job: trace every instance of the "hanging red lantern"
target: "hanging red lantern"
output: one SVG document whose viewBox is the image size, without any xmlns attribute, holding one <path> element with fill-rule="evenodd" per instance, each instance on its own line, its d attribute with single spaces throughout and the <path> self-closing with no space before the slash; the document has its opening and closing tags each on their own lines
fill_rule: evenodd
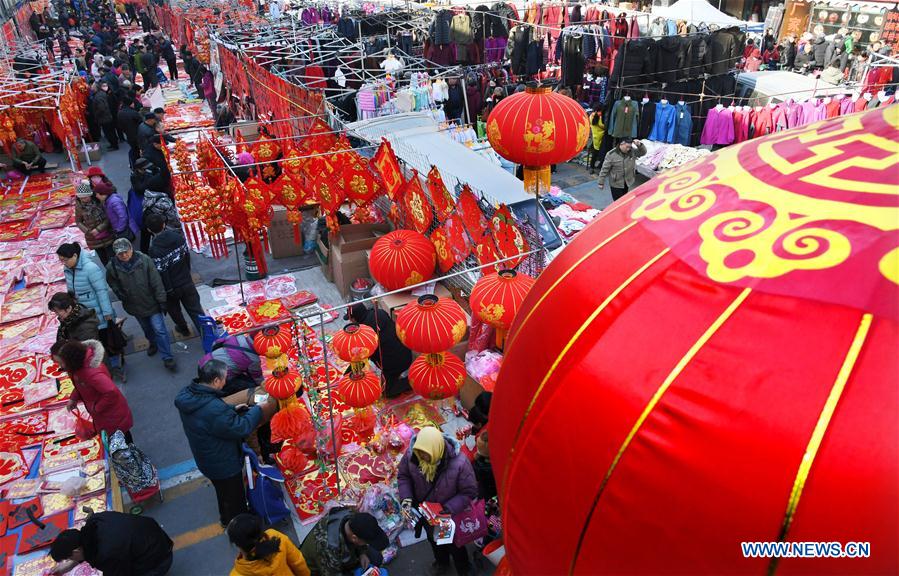
<svg viewBox="0 0 899 576">
<path fill-rule="evenodd" d="M 294 403 L 280 409 L 272 418 L 270 424 L 272 442 L 290 441 L 301 447 L 311 447 L 314 434 L 314 430 L 310 414 L 304 406 L 298 403 Z"/>
<path fill-rule="evenodd" d="M 523 166 L 525 190 L 529 192 L 548 193 L 550 186 L 550 165 L 568 161 L 583 150 L 590 132 L 589 122 L 583 108 L 573 99 L 541 86 L 529 86 L 526 90 L 503 99 L 492 111 L 487 120 L 487 136 L 492 146 L 500 156 Z"/>
<path fill-rule="evenodd" d="M 340 378 L 337 383 L 337 390 L 344 402 L 350 406 L 356 408 L 362 408 L 370 405 L 376 401 L 380 396 L 382 391 L 380 378 L 370 370 L 364 370 L 360 372 L 348 374 Z"/>
<path fill-rule="evenodd" d="M 267 327 L 256 333 L 253 337 L 253 346 L 255 350 L 260 356 L 264 356 L 270 359 L 274 359 L 289 352 L 294 346 L 294 340 L 290 330 L 287 325 L 283 324 L 277 326 Z"/>
<path fill-rule="evenodd" d="M 302 388 L 302 376 L 296 371 L 287 367 L 279 366 L 272 373 L 264 382 L 264 388 L 269 395 L 278 400 L 282 406 L 296 401 L 296 392 Z"/>
<path fill-rule="evenodd" d="M 512 323 L 522 303 L 535 281 L 527 275 L 518 273 L 513 270 L 502 270 L 495 274 L 485 274 L 477 281 L 470 295 L 470 302 L 472 314 L 482 321 L 496 328 L 496 343 L 499 348 L 503 346 L 505 335 Z"/>
<path fill-rule="evenodd" d="M 445 352 L 433 354 L 424 354 L 415 359 L 410 366 L 408 375 L 410 384 L 414 392 L 427 399 L 439 400 L 451 397 L 457 394 L 464 382 L 466 371 L 464 363 L 455 355 Z"/>
<path fill-rule="evenodd" d="M 410 349 L 422 353 L 435 353 L 447 350 L 463 339 L 467 329 L 467 317 L 460 305 L 450 298 L 439 298 L 434 295 L 422 295 L 418 300 L 403 307 L 396 315 L 396 333 L 401 342 Z"/>
<path fill-rule="evenodd" d="M 373 277 L 388 290 L 396 290 L 415 285 L 430 279 L 433 275 L 436 264 L 436 249 L 429 239 L 418 232 L 400 229 L 391 232 L 376 240 L 372 248 L 369 261 L 369 268 Z"/>
<path fill-rule="evenodd" d="M 378 346 L 378 337 L 376 332 L 369 326 L 356 323 L 350 323 L 334 334 L 332 340 L 332 346 L 338 357 L 345 362 L 350 362 L 354 372 L 361 371 L 365 362 L 374 352 Z"/>
</svg>

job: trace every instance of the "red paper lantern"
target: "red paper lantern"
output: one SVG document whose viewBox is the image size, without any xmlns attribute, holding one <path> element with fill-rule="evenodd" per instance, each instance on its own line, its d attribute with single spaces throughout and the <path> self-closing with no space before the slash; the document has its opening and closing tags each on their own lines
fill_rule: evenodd
<svg viewBox="0 0 899 576">
<path fill-rule="evenodd" d="M 269 327 L 262 329 L 253 336 L 253 346 L 255 350 L 260 356 L 264 356 L 270 359 L 274 359 L 289 352 L 294 346 L 294 340 L 288 327 L 283 325 Z"/>
<path fill-rule="evenodd" d="M 295 397 L 296 393 L 302 386 L 302 376 L 294 370 L 286 367 L 278 367 L 272 373 L 264 382 L 264 387 L 267 393 L 274 398 L 280 401 L 284 401 Z"/>
<path fill-rule="evenodd" d="M 285 444 L 277 455 L 276 458 L 282 469 L 286 473 L 292 475 L 297 475 L 306 471 L 309 466 L 309 460 L 305 453 L 297 447 L 285 442 Z"/>
<path fill-rule="evenodd" d="M 897 246 L 899 167 L 895 147 L 899 108 L 892 106 L 779 132 L 722 149 L 697 162 L 664 173 L 611 205 L 551 262 L 529 293 L 512 328 L 490 415 L 491 461 L 499 487 L 507 557 L 515 574 L 773 574 L 899 574 L 899 363 L 895 360 L 899 341 L 899 250 Z M 870 542 L 869 558 L 744 558 L 740 542 Z M 534 503 L 553 500 L 535 523 Z"/>
<path fill-rule="evenodd" d="M 369 326 L 356 323 L 349 323 L 333 335 L 332 346 L 338 357 L 343 361 L 358 364 L 364 363 L 374 352 L 378 346 L 378 337 L 376 332 Z"/>
<path fill-rule="evenodd" d="M 549 166 L 568 161 L 583 150 L 591 131 L 584 109 L 573 99 L 553 91 L 546 87 L 528 87 L 525 91 L 514 94 L 500 101 L 488 117 L 486 133 L 492 146 L 502 157 L 525 167 L 525 189 L 531 189 L 539 177 L 539 191 L 549 192 Z"/>
<path fill-rule="evenodd" d="M 345 403 L 354 408 L 362 408 L 370 405 L 376 401 L 380 396 L 382 391 L 380 378 L 370 370 L 365 370 L 358 373 L 353 373 L 345 375 L 338 380 L 337 387 L 338 392 L 343 399 Z"/>
<path fill-rule="evenodd" d="M 431 241 L 418 232 L 400 229 L 392 231 L 375 241 L 370 254 L 369 266 L 372 276 L 385 288 L 392 291 L 415 285 L 430 279 L 433 275 L 436 263 L 436 251 Z"/>
<path fill-rule="evenodd" d="M 434 354 L 425 354 L 420 356 L 413 361 L 409 369 L 409 382 L 414 392 L 427 399 L 439 400 L 451 397 L 458 393 L 465 379 L 466 371 L 464 363 L 457 357 L 451 353 L 442 352 Z"/>
<path fill-rule="evenodd" d="M 496 328 L 497 345 L 502 347 L 506 332 L 510 327 L 523 301 L 534 284 L 534 279 L 524 274 L 518 273 L 512 270 L 502 270 L 495 274 L 485 274 L 477 282 L 471 292 L 470 299 L 472 314 L 482 321 Z"/>
<path fill-rule="evenodd" d="M 290 441 L 299 446 L 307 445 L 311 446 L 314 431 L 310 415 L 305 407 L 296 402 L 279 410 L 272 418 L 270 423 L 272 442 Z"/>
<path fill-rule="evenodd" d="M 396 333 L 401 342 L 410 349 L 423 353 L 435 353 L 447 350 L 462 340 L 467 330 L 467 317 L 460 305 L 450 298 L 439 298 L 433 295 L 422 295 L 418 300 L 403 307 L 396 315 Z"/>
</svg>

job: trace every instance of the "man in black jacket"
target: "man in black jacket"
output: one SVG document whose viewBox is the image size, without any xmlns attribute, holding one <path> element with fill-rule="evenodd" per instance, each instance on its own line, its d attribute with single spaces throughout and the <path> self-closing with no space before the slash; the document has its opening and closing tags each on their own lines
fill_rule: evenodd
<svg viewBox="0 0 899 576">
<path fill-rule="evenodd" d="M 105 82 L 100 82 L 100 88 L 94 97 L 93 104 L 93 109 L 94 117 L 108 140 L 110 150 L 119 150 L 119 136 L 116 132 L 115 117 L 112 113 L 112 107 L 109 100 L 109 85 Z"/>
<path fill-rule="evenodd" d="M 153 151 L 158 151 L 159 141 L 159 134 L 156 127 L 158 120 L 156 114 L 147 111 L 144 115 L 144 121 L 139 125 L 137 133 L 137 140 L 142 156 L 152 161 Z"/>
<path fill-rule="evenodd" d="M 130 96 L 126 96 L 119 111 L 117 120 L 118 124 L 118 128 L 125 136 L 125 138 L 129 145 L 129 165 L 133 170 L 135 162 L 139 156 L 138 131 L 139 127 L 143 121 L 139 111 L 134 108 L 134 101 Z"/>
<path fill-rule="evenodd" d="M 169 72 L 169 76 L 170 80 L 178 80 L 178 73 L 174 48 L 170 39 L 165 38 L 160 45 L 160 51 L 162 58 L 166 61 Z"/>
<path fill-rule="evenodd" d="M 94 568 L 110 576 L 123 575 L 162 576 L 170 570 L 173 559 L 173 542 L 153 518 L 111 511 L 90 514 L 82 528 L 65 530 L 57 536 L 50 549 L 50 555 L 58 564 L 53 573 L 64 572 L 85 561 Z"/>
<path fill-rule="evenodd" d="M 386 382 L 385 393 L 386 398 L 393 398 L 411 389 L 407 378 L 402 378 L 403 373 L 407 371 L 412 361 L 412 353 L 397 337 L 395 324 L 387 312 L 377 307 L 370 311 L 362 302 L 352 306 L 345 315 L 344 319 L 371 327 L 378 333 L 379 341 L 379 346 L 370 357 L 381 370 Z"/>
<path fill-rule="evenodd" d="M 167 310 L 175 324 L 175 331 L 186 337 L 191 334 L 181 310 L 183 305 L 197 330 L 197 334 L 203 336 L 199 316 L 206 315 L 201 304 L 199 295 L 193 281 L 190 265 L 190 253 L 181 230 L 166 227 L 164 218 L 160 214 L 152 213 L 146 217 L 145 226 L 153 236 L 150 242 L 148 254 L 153 261 L 162 278 L 167 297 Z"/>
<path fill-rule="evenodd" d="M 170 194 L 170 179 L 168 172 L 164 172 L 158 167 L 145 158 L 138 158 L 135 162 L 131 177 L 131 186 L 142 199 L 147 190 L 161 191 Z"/>
</svg>

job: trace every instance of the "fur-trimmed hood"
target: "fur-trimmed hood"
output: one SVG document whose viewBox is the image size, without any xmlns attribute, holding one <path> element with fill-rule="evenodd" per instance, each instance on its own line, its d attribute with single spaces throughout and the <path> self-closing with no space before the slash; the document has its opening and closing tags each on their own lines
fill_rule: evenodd
<svg viewBox="0 0 899 576">
<path fill-rule="evenodd" d="M 83 343 L 88 349 L 88 354 L 85 360 L 85 366 L 89 368 L 96 369 L 103 365 L 105 354 L 104 347 L 100 341 L 91 339 L 83 341 Z"/>
</svg>

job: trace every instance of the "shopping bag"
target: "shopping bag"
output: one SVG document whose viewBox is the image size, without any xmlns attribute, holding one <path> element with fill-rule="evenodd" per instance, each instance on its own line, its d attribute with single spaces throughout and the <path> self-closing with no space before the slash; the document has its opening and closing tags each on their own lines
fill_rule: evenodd
<svg viewBox="0 0 899 576">
<path fill-rule="evenodd" d="M 458 547 L 464 546 L 474 541 L 487 535 L 488 529 L 488 525 L 485 513 L 485 501 L 480 499 L 473 501 L 469 507 L 463 512 L 453 515 L 453 520 L 456 524 L 456 528 L 453 540 L 453 544 Z"/>
<path fill-rule="evenodd" d="M 245 458 L 248 487 L 247 493 L 251 510 L 263 519 L 264 523 L 268 525 L 274 525 L 289 516 L 290 512 L 284 502 L 281 488 L 278 483 L 284 483 L 284 477 L 277 468 L 259 463 L 256 453 L 245 444 L 242 447 Z"/>
<path fill-rule="evenodd" d="M 96 429 L 92 420 L 88 419 L 81 415 L 80 411 L 77 408 L 72 411 L 75 421 L 74 432 L 77 437 L 82 440 L 87 440 L 93 438 L 97 433 Z"/>
</svg>

